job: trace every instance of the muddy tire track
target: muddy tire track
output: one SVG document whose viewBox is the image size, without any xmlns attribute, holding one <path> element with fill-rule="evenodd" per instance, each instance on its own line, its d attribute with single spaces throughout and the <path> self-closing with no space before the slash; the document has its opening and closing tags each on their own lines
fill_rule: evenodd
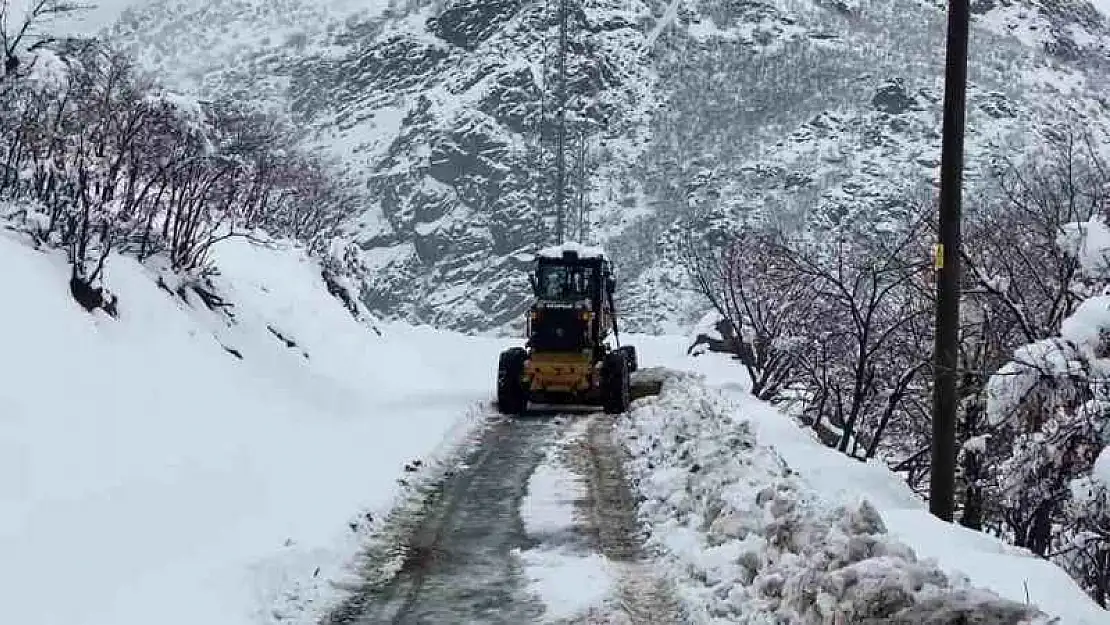
<svg viewBox="0 0 1110 625">
<path fill-rule="evenodd" d="M 617 597 L 622 614 L 613 616 L 605 621 L 582 619 L 582 623 L 606 622 L 639 625 L 673 625 L 687 621 L 669 583 L 656 572 L 644 549 L 644 536 L 637 518 L 637 500 L 627 481 L 624 470 L 625 451 L 615 438 L 614 423 L 611 417 L 596 414 L 590 418 L 585 436 L 575 445 L 570 462 L 584 477 L 588 487 L 588 496 L 580 513 L 596 537 L 597 549 L 611 561 L 619 573 Z"/>
<path fill-rule="evenodd" d="M 560 430 L 561 420 L 547 418 L 499 419 L 489 426 L 478 444 L 421 510 L 413 511 L 408 533 L 395 548 L 401 552 L 400 569 L 393 575 L 373 580 L 374 571 L 368 571 L 368 583 L 323 622 L 328 625 L 345 625 L 479 623 L 512 625 L 536 621 L 545 609 L 526 592 L 513 550 L 530 546 L 518 512 L 530 477 Z"/>
<path fill-rule="evenodd" d="M 471 450 L 460 455 L 455 465 L 406 507 L 396 510 L 391 520 L 392 544 L 380 542 L 364 558 L 363 582 L 321 625 L 439 625 L 456 623 L 506 625 L 544 622 L 571 625 L 676 625 L 686 621 L 666 580 L 656 575 L 645 553 L 637 516 L 637 501 L 624 476 L 624 450 L 615 439 L 612 417 L 598 413 L 584 416 L 553 415 L 521 419 L 491 418 Z M 543 547 L 604 554 L 615 572 L 616 592 L 611 599 L 570 620 L 553 620 L 546 614 L 547 608 L 531 591 L 516 551 Z M 562 463 L 580 476 L 586 487 L 585 497 L 576 502 L 577 528 L 562 535 L 528 536 L 519 512 L 530 478 L 555 444 Z"/>
</svg>

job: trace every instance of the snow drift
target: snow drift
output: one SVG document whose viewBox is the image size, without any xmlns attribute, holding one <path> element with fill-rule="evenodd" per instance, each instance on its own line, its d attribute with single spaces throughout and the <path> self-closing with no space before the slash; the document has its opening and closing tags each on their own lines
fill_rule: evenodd
<svg viewBox="0 0 1110 625">
<path fill-rule="evenodd" d="M 106 284 L 119 298 L 119 319 L 84 312 L 67 292 L 68 269 L 61 254 L 34 250 L 16 235 L 0 230 L 0 351 L 0 595 L 4 596 L 1 621 L 29 625 L 223 624 L 314 619 L 316 606 L 337 592 L 325 580 L 348 577 L 347 563 L 361 546 L 360 524 L 391 507 L 405 463 L 450 445 L 468 425 L 466 408 L 489 398 L 492 369 L 473 367 L 475 361 L 494 362 L 500 343 L 415 328 L 386 327 L 381 338 L 329 294 L 318 263 L 290 245 L 228 241 L 215 251 L 218 274 L 202 289 L 219 299 L 203 298 L 197 284 L 119 256 L 109 259 Z"/>
</svg>

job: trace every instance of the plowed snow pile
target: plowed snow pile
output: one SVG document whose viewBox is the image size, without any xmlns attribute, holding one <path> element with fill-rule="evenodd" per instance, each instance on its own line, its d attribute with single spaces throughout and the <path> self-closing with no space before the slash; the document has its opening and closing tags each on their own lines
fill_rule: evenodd
<svg viewBox="0 0 1110 625">
<path fill-rule="evenodd" d="M 820 492 L 788 466 L 776 451 L 760 440 L 740 404 L 707 387 L 699 375 L 657 372 L 665 377 L 661 396 L 639 401 L 617 427 L 630 452 L 629 474 L 643 498 L 639 513 L 650 534 L 648 545 L 668 564 L 687 610 L 700 623 L 790 623 L 809 624 L 950 623 L 963 622 L 1010 624 L 1052 622 L 1033 608 L 974 587 L 966 578 L 948 575 L 932 560 L 919 559 L 913 550 L 889 534 L 879 511 L 866 500 L 845 501 L 829 493 Z M 1065 623 L 1096 622 L 1066 618 Z"/>
</svg>

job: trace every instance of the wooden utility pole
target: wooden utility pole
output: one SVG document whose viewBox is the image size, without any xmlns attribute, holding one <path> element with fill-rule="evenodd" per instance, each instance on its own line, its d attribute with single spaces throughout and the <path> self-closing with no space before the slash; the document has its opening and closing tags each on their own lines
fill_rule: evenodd
<svg viewBox="0 0 1110 625">
<path fill-rule="evenodd" d="M 938 244 L 936 252 L 937 285 L 932 456 L 930 484 L 930 512 L 944 521 L 953 521 L 956 459 L 956 426 L 959 331 L 961 223 L 961 209 L 969 23 L 969 0 L 949 0 L 941 178 L 939 205 Z"/>
<path fill-rule="evenodd" d="M 566 118 L 567 94 L 566 59 L 567 51 L 567 0 L 559 0 L 559 27 L 558 86 L 557 135 L 556 212 L 556 244 L 562 244 L 565 239 L 566 211 L 565 185 L 566 181 Z"/>
</svg>

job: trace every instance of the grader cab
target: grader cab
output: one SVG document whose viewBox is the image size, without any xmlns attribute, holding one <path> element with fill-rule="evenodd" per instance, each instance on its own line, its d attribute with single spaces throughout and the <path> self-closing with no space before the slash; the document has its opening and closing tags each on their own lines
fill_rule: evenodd
<svg viewBox="0 0 1110 625">
<path fill-rule="evenodd" d="M 526 328 L 527 342 L 525 347 L 513 347 L 501 353 L 498 367 L 497 398 L 500 411 L 506 414 L 523 414 L 531 403 L 549 404 L 601 405 L 607 413 L 626 412 L 631 399 L 631 374 L 638 367 L 634 346 L 620 346 L 613 296 L 615 281 L 611 264 L 600 250 L 571 243 L 544 250 L 537 254 L 534 271 L 530 277 L 535 298 L 529 310 Z"/>
</svg>

